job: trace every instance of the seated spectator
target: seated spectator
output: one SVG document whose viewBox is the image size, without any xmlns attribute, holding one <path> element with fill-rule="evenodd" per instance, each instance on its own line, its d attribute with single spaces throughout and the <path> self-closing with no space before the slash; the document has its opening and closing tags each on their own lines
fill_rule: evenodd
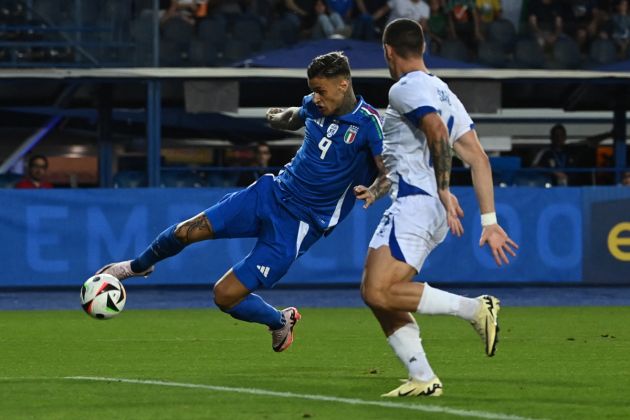
<svg viewBox="0 0 630 420">
<path fill-rule="evenodd" d="M 353 38 L 371 41 L 380 38 L 387 20 L 389 9 L 387 5 L 387 0 L 356 0 L 356 12 L 358 16 L 355 18 L 352 36 Z"/>
<path fill-rule="evenodd" d="M 427 21 L 427 26 L 430 43 L 430 47 L 429 51 L 434 54 L 438 52 L 442 43 L 448 37 L 448 16 L 444 8 L 443 2 L 440 0 L 429 0 L 430 16 Z"/>
<path fill-rule="evenodd" d="M 237 182 L 237 186 L 245 187 L 251 184 L 265 174 L 272 172 L 267 168 L 269 168 L 272 155 L 269 147 L 266 143 L 262 142 L 257 144 L 254 159 L 254 169 L 250 171 L 243 171 L 240 176 Z"/>
<path fill-rule="evenodd" d="M 531 0 L 529 5 L 528 20 L 530 33 L 535 37 L 540 45 L 548 52 L 552 49 L 559 37 L 563 32 L 565 9 L 557 0 Z"/>
<path fill-rule="evenodd" d="M 575 0 L 570 3 L 568 13 L 570 17 L 569 21 L 565 22 L 564 27 L 565 32 L 575 39 L 579 47 L 582 54 L 586 56 L 588 53 L 588 49 L 591 38 L 589 34 L 589 27 L 593 24 L 594 16 L 593 11 L 597 4 L 597 0 Z"/>
<path fill-rule="evenodd" d="M 622 174 L 621 185 L 630 187 L 630 171 L 626 171 L 626 172 Z"/>
<path fill-rule="evenodd" d="M 465 43 L 471 51 L 476 51 L 477 43 L 484 40 L 481 28 L 480 18 L 478 13 L 475 0 L 446 0 L 446 8 L 449 18 L 449 31 L 452 39 L 458 39 Z"/>
<path fill-rule="evenodd" d="M 46 157 L 41 155 L 33 155 L 28 162 L 28 174 L 16 184 L 14 188 L 21 189 L 48 189 L 53 188 L 53 185 L 45 180 L 48 167 L 48 161 Z"/>
<path fill-rule="evenodd" d="M 501 0 L 476 0 L 476 6 L 480 21 L 482 26 L 485 26 L 502 17 L 502 11 Z"/>
<path fill-rule="evenodd" d="M 351 26 L 346 26 L 342 17 L 337 12 L 333 11 L 329 8 L 324 0 L 316 0 L 315 7 L 315 12 L 317 15 L 317 21 L 313 35 L 314 38 L 345 38 L 349 36 L 351 31 Z"/>
<path fill-rule="evenodd" d="M 551 168 L 558 169 L 553 174 L 554 185 L 560 186 L 575 185 L 580 185 L 585 183 L 585 177 L 579 173 L 568 173 L 561 169 L 572 168 L 577 168 L 583 166 L 592 166 L 593 163 L 594 153 L 584 153 L 586 148 L 586 152 L 589 152 L 588 148 L 594 148 L 603 140 L 612 137 L 612 132 L 608 132 L 588 137 L 570 146 L 566 145 L 567 135 L 566 128 L 561 124 L 555 124 L 550 131 L 550 136 L 551 146 L 540 150 L 532 162 L 532 167 Z"/>
<path fill-rule="evenodd" d="M 619 58 L 622 59 L 626 58 L 627 51 L 630 40 L 630 15 L 628 12 L 628 0 L 620 0 L 616 6 L 616 12 L 612 14 L 611 20 L 612 24 L 612 37 L 616 44 L 619 50 Z"/>
<path fill-rule="evenodd" d="M 354 0 L 326 0 L 326 4 L 330 12 L 334 12 L 338 14 L 346 23 L 350 23 L 352 19 L 352 14 L 354 7 Z"/>
<path fill-rule="evenodd" d="M 317 15 L 315 11 L 315 0 L 279 0 L 282 1 L 280 14 L 283 16 L 282 19 L 286 19 L 295 29 L 295 31 L 300 33 L 303 38 L 311 38 L 313 28 L 317 21 Z"/>
<path fill-rule="evenodd" d="M 178 18 L 191 25 L 195 25 L 195 17 L 198 5 L 195 0 L 170 0 L 170 2 L 162 0 L 160 3 L 160 24 L 163 24 L 169 20 L 174 18 Z"/>
<path fill-rule="evenodd" d="M 430 9 L 427 3 L 422 0 L 389 0 L 387 4 L 389 11 L 388 23 L 399 18 L 407 18 L 419 22 L 425 31 L 427 31 L 427 21 L 430 15 Z"/>
</svg>

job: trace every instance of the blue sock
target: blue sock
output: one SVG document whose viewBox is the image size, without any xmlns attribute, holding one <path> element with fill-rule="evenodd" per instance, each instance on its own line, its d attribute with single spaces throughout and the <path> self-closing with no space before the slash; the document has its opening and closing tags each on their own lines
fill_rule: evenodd
<svg viewBox="0 0 630 420">
<path fill-rule="evenodd" d="M 137 273 L 143 272 L 156 263 L 164 259 L 178 254 L 186 245 L 180 242 L 175 236 L 175 230 L 177 225 L 173 225 L 162 232 L 158 236 L 144 252 L 138 257 L 131 262 L 131 269 Z"/>
<path fill-rule="evenodd" d="M 268 304 L 259 296 L 255 294 L 250 294 L 239 303 L 230 309 L 224 311 L 234 318 L 245 321 L 258 323 L 266 325 L 273 330 L 281 328 L 284 324 L 284 319 L 281 312 Z"/>
</svg>

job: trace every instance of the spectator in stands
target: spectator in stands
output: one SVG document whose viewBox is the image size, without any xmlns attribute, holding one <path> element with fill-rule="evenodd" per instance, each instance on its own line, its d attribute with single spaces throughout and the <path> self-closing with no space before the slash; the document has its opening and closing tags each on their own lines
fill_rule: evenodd
<svg viewBox="0 0 630 420">
<path fill-rule="evenodd" d="M 253 183 L 266 173 L 270 173 L 269 167 L 272 156 L 271 150 L 267 144 L 263 142 L 261 142 L 256 145 L 254 160 L 254 169 L 250 171 L 243 171 L 240 176 L 237 183 L 238 186 L 245 187 Z"/>
<path fill-rule="evenodd" d="M 178 18 L 191 25 L 195 25 L 195 17 L 197 10 L 197 2 L 194 0 L 172 0 L 168 1 L 162 0 L 160 3 L 161 14 L 160 19 L 160 24 L 163 24 L 169 20 L 174 18 Z"/>
<path fill-rule="evenodd" d="M 561 169 L 570 168 L 577 168 L 583 166 L 592 166 L 592 161 L 595 153 L 589 153 L 603 140 L 612 137 L 612 132 L 608 132 L 588 137 L 570 146 L 566 145 L 567 135 L 566 128 L 561 124 L 555 124 L 550 131 L 550 136 L 551 146 L 540 150 L 532 162 L 532 167 L 552 168 L 557 170 L 553 172 L 553 177 L 554 185 L 561 186 L 574 185 L 583 183 L 584 177 L 582 174 L 568 173 Z"/>
<path fill-rule="evenodd" d="M 383 30 L 388 17 L 389 9 L 387 5 L 387 0 L 356 0 L 356 13 L 359 15 L 355 18 L 352 37 L 357 39 L 368 40 L 374 40 L 379 37 Z"/>
<path fill-rule="evenodd" d="M 448 37 L 448 15 L 444 8 L 443 0 L 429 0 L 430 16 L 427 21 L 427 32 L 429 36 L 429 51 L 434 54 L 438 52 L 442 43 Z"/>
<path fill-rule="evenodd" d="M 476 0 L 476 6 L 479 16 L 480 21 L 482 25 L 486 25 L 502 17 L 502 9 L 501 0 Z"/>
<path fill-rule="evenodd" d="M 564 25 L 565 29 L 564 29 L 571 37 L 575 39 L 583 55 L 587 55 L 591 37 L 589 33 L 589 29 L 594 23 L 594 16 L 593 11 L 597 4 L 597 0 L 575 0 L 568 4 L 568 11 L 570 18 Z"/>
<path fill-rule="evenodd" d="M 595 0 L 595 5 L 591 10 L 592 18 L 588 27 L 589 36 L 591 39 L 596 38 L 609 39 L 612 31 L 611 12 L 612 14 L 612 4 L 610 0 Z"/>
<path fill-rule="evenodd" d="M 354 6 L 354 0 L 326 0 L 326 4 L 331 12 L 337 13 L 346 23 L 350 23 L 352 19 L 352 14 Z"/>
<path fill-rule="evenodd" d="M 389 0 L 387 4 L 389 11 L 388 23 L 396 19 L 405 18 L 419 22 L 425 31 L 427 30 L 427 21 L 430 16 L 430 9 L 427 3 L 422 0 Z"/>
<path fill-rule="evenodd" d="M 312 30 L 317 20 L 317 15 L 315 12 L 315 0 L 282 0 L 285 11 L 284 17 L 290 22 L 297 32 L 300 32 L 302 37 L 310 37 L 312 34 Z"/>
<path fill-rule="evenodd" d="M 28 174 L 15 185 L 15 188 L 20 189 L 48 189 L 53 188 L 53 185 L 45 180 L 48 167 L 48 161 L 46 157 L 41 155 L 33 155 L 28 162 Z"/>
<path fill-rule="evenodd" d="M 528 21 L 530 33 L 535 37 L 540 45 L 547 51 L 551 50 L 559 37 L 563 32 L 565 9 L 557 0 L 531 0 L 528 13 Z"/>
<path fill-rule="evenodd" d="M 622 176 L 621 185 L 626 186 L 630 186 L 630 171 L 626 171 L 626 172 L 622 174 Z"/>
<path fill-rule="evenodd" d="M 318 38 L 345 38 L 349 36 L 351 31 L 351 26 L 346 26 L 342 17 L 336 12 L 331 10 L 324 0 L 316 0 L 315 7 L 315 12 L 317 16 L 317 22 L 314 29 L 313 37 Z"/>
<path fill-rule="evenodd" d="M 522 28 L 524 22 L 523 17 L 524 4 L 523 0 L 502 0 L 502 17 L 510 21 L 513 25 L 517 32 L 520 32 Z"/>
<path fill-rule="evenodd" d="M 477 42 L 483 41 L 483 37 L 479 15 L 477 9 L 475 0 L 446 0 L 446 8 L 449 18 L 449 28 L 451 39 L 458 39 L 465 43 L 471 51 L 476 51 Z"/>
<path fill-rule="evenodd" d="M 628 47 L 630 40 L 630 16 L 628 12 L 628 0 L 620 0 L 616 6 L 616 10 L 611 17 L 612 27 L 612 38 L 616 43 L 619 50 L 619 58 L 622 59 L 626 58 Z"/>
</svg>

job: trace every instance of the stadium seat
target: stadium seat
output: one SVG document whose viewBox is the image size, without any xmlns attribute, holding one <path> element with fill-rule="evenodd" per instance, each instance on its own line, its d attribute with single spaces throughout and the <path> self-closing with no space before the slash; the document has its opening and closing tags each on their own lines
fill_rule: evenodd
<svg viewBox="0 0 630 420">
<path fill-rule="evenodd" d="M 247 58 L 251 55 L 252 51 L 251 46 L 246 42 L 234 39 L 229 39 L 225 45 L 224 56 L 223 56 L 225 64 L 231 64 L 242 60 Z"/>
<path fill-rule="evenodd" d="M 541 47 L 535 39 L 529 38 L 524 38 L 517 41 L 515 45 L 513 66 L 519 68 L 531 68 L 535 69 L 544 67 L 545 61 L 544 53 Z"/>
<path fill-rule="evenodd" d="M 256 51 L 260 49 L 264 37 L 261 23 L 259 21 L 252 18 L 241 18 L 234 22 L 232 33 L 235 40 L 241 41 L 247 43 L 251 50 Z"/>
<path fill-rule="evenodd" d="M 216 51 L 223 52 L 226 39 L 227 24 L 224 18 L 216 17 L 202 19 L 198 24 L 198 33 L 197 37 L 200 42 L 206 45 L 210 45 L 214 47 Z"/>
<path fill-rule="evenodd" d="M 483 42 L 478 45 L 478 59 L 480 63 L 493 67 L 501 68 L 505 66 L 507 62 L 507 57 L 503 50 L 502 45 L 492 42 Z"/>
<path fill-rule="evenodd" d="M 516 156 L 492 156 L 489 158 L 493 174 L 493 179 L 496 185 L 503 183 L 508 185 L 512 185 L 515 174 L 520 170 L 522 161 L 520 157 Z"/>
<path fill-rule="evenodd" d="M 514 46 L 516 39 L 516 30 L 513 25 L 512 22 L 506 19 L 497 19 L 489 24 L 487 28 L 487 40 L 492 43 L 499 45 L 503 50 L 503 52 L 511 52 Z"/>
<path fill-rule="evenodd" d="M 551 68 L 570 69 L 575 69 L 580 67 L 581 63 L 581 57 L 578 45 L 572 38 L 562 38 L 555 42 L 553 49 L 553 60 L 550 64 Z"/>
<path fill-rule="evenodd" d="M 537 187 L 551 187 L 552 184 L 549 175 L 542 173 L 533 173 L 529 172 L 525 173 L 522 172 L 515 175 L 512 181 L 512 185 L 516 186 Z"/>
<path fill-rule="evenodd" d="M 7 173 L 4 174 L 0 174 L 0 188 L 14 188 L 15 184 L 23 177 L 19 174 Z"/>
<path fill-rule="evenodd" d="M 442 44 L 440 51 L 440 56 L 448 59 L 460 61 L 470 61 L 471 55 L 469 50 L 464 43 L 458 40 L 445 40 Z"/>
<path fill-rule="evenodd" d="M 136 47 L 134 60 L 136 65 L 142 66 L 151 65 L 152 63 L 153 49 L 153 34 L 154 30 L 153 17 L 150 11 L 141 13 L 140 17 L 131 22 L 130 27 L 131 35 L 135 42 Z"/>
<path fill-rule="evenodd" d="M 160 186 L 163 187 L 182 188 L 186 188 L 201 187 L 205 186 L 205 181 L 201 178 L 195 173 L 191 171 L 162 171 L 160 176 L 161 180 Z"/>
<path fill-rule="evenodd" d="M 589 52 L 589 57 L 593 65 L 603 65 L 612 63 L 617 60 L 617 56 L 616 47 L 612 40 L 606 39 L 596 39 L 592 41 Z"/>
<path fill-rule="evenodd" d="M 178 44 L 189 44 L 193 38 L 194 26 L 179 18 L 171 18 L 162 24 L 161 31 L 162 39 Z"/>
<path fill-rule="evenodd" d="M 147 174 L 143 171 L 120 171 L 115 175 L 113 180 L 114 188 L 134 188 L 143 187 L 147 186 Z"/>
<path fill-rule="evenodd" d="M 211 44 L 204 43 L 197 39 L 192 41 L 190 48 L 190 63 L 194 66 L 212 67 L 218 65 L 218 53 L 215 47 Z"/>
</svg>

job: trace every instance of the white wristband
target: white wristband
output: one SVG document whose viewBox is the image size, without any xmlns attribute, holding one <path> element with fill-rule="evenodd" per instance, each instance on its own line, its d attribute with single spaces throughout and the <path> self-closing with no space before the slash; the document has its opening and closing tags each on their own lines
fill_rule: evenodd
<svg viewBox="0 0 630 420">
<path fill-rule="evenodd" d="M 484 227 L 498 223 L 497 221 L 496 212 L 491 212 L 493 213 L 489 213 L 481 214 L 481 225 Z"/>
</svg>

